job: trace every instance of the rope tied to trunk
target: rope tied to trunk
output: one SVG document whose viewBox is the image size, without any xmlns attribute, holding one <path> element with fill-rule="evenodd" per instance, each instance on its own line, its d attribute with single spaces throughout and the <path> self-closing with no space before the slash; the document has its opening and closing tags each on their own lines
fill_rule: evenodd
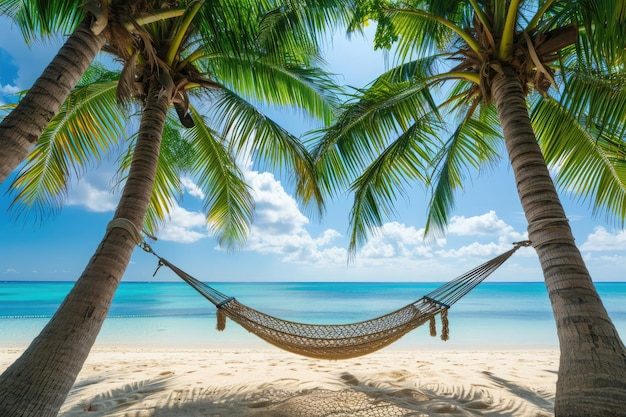
<svg viewBox="0 0 626 417">
<path fill-rule="evenodd" d="M 107 232 L 115 228 L 120 228 L 126 230 L 131 236 L 135 244 L 140 245 L 144 240 L 142 235 L 140 231 L 132 221 L 128 219 L 124 218 L 115 218 L 109 222 L 107 226 Z"/>
<path fill-rule="evenodd" d="M 537 236 L 533 236 L 533 247 L 539 247 L 549 243 L 564 243 L 573 244 L 573 240 L 567 238 L 563 238 L 562 233 L 558 231 L 552 233 L 548 231 L 544 231 L 543 235 L 539 239 Z M 533 235 L 537 230 L 539 228 L 551 228 L 558 226 L 550 223 L 565 222 L 569 222 L 568 217 L 551 217 L 547 218 L 539 219 L 528 224 L 527 229 L 529 236 Z"/>
</svg>

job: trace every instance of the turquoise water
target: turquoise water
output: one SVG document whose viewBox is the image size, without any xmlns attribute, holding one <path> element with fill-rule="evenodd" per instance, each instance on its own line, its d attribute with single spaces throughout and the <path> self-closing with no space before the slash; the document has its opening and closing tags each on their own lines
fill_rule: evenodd
<svg viewBox="0 0 626 417">
<path fill-rule="evenodd" d="M 235 346 L 250 348 L 260 348 L 268 346 L 233 323 L 229 323 L 225 332 L 215 332 L 215 308 L 185 283 L 151 283 L 123 282 L 119 288 L 97 344 L 112 346 L 128 346 L 198 348 L 231 348 Z M 425 328 L 418 329 L 397 343 L 397 348 L 473 348 L 487 345 L 549 347 L 557 346 L 556 331 L 544 283 L 483 283 L 455 305 L 449 313 L 451 341 L 445 342 L 429 337 Z M 368 319 L 387 313 L 410 303 L 440 285 L 439 283 L 341 283 L 216 283 L 215 288 L 249 306 L 284 319 L 314 323 L 344 323 Z M 66 282 L 0 282 L 0 348 L 25 347 L 38 333 L 70 290 L 73 284 Z M 611 317 L 622 336 L 626 335 L 626 283 L 596 283 L 597 288 Z"/>
</svg>

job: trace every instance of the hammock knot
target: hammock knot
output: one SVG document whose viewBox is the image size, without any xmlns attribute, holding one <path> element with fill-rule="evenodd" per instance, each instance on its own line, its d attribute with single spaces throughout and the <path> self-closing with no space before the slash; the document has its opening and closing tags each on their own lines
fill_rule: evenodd
<svg viewBox="0 0 626 417">
<path fill-rule="evenodd" d="M 437 300 L 433 298 L 428 296 L 424 296 L 423 298 L 431 303 L 442 307 L 446 309 L 449 309 L 451 306 L 447 304 Z"/>
<path fill-rule="evenodd" d="M 153 274 L 153 277 L 155 277 L 157 273 L 162 266 L 164 266 L 164 263 L 162 259 L 159 259 L 159 261 L 155 270 Z"/>
<path fill-rule="evenodd" d="M 513 242 L 515 249 L 519 249 L 521 247 L 529 247 L 533 244 L 532 243 L 530 240 L 523 240 L 525 241 Z"/>
<path fill-rule="evenodd" d="M 230 297 L 219 303 L 215 305 L 218 309 L 222 309 L 224 307 L 229 303 L 235 299 L 234 297 Z"/>
</svg>

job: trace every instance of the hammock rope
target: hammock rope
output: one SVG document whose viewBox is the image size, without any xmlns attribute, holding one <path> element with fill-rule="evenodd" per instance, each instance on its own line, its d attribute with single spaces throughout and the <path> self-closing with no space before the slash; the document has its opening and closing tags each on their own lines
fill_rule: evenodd
<svg viewBox="0 0 626 417">
<path fill-rule="evenodd" d="M 224 330 L 227 317 L 264 340 L 282 349 L 298 354 L 315 358 L 336 360 L 357 357 L 373 352 L 387 346 L 424 323 L 429 322 L 431 334 L 436 335 L 435 316 L 439 314 L 442 325 L 441 339 L 447 340 L 449 334 L 447 312 L 449 308 L 489 276 L 522 246 L 531 246 L 529 241 L 515 242 L 513 248 L 439 287 L 421 298 L 399 309 L 379 317 L 364 321 L 346 324 L 314 324 L 300 323 L 281 319 L 261 312 L 241 304 L 234 298 L 222 293 L 209 285 L 195 278 L 155 253 L 145 241 L 139 245 L 142 249 L 158 257 L 158 264 L 154 276 L 162 265 L 167 267 L 208 300 L 217 307 L 218 330 Z"/>
</svg>

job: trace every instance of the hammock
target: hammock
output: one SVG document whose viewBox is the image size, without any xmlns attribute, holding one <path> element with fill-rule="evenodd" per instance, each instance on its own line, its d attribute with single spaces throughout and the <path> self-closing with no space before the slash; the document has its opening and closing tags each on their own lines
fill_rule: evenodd
<svg viewBox="0 0 626 417">
<path fill-rule="evenodd" d="M 481 265 L 445 284 L 412 303 L 388 314 L 369 320 L 348 324 L 320 325 L 292 322 L 263 313 L 239 303 L 234 297 L 230 297 L 191 276 L 155 253 L 146 242 L 139 244 L 145 251 L 154 254 L 159 259 L 156 273 L 161 266 L 166 266 L 217 307 L 217 330 L 224 330 L 227 317 L 264 340 L 282 349 L 298 354 L 314 358 L 336 360 L 356 357 L 368 354 L 387 346 L 426 322 L 430 322 L 431 335 L 436 335 L 435 317 L 438 313 L 441 317 L 442 329 L 441 339 L 448 340 L 447 310 L 455 303 L 485 279 L 501 265 L 521 246 L 530 246 L 530 241 L 514 242 L 514 248 Z"/>
</svg>

